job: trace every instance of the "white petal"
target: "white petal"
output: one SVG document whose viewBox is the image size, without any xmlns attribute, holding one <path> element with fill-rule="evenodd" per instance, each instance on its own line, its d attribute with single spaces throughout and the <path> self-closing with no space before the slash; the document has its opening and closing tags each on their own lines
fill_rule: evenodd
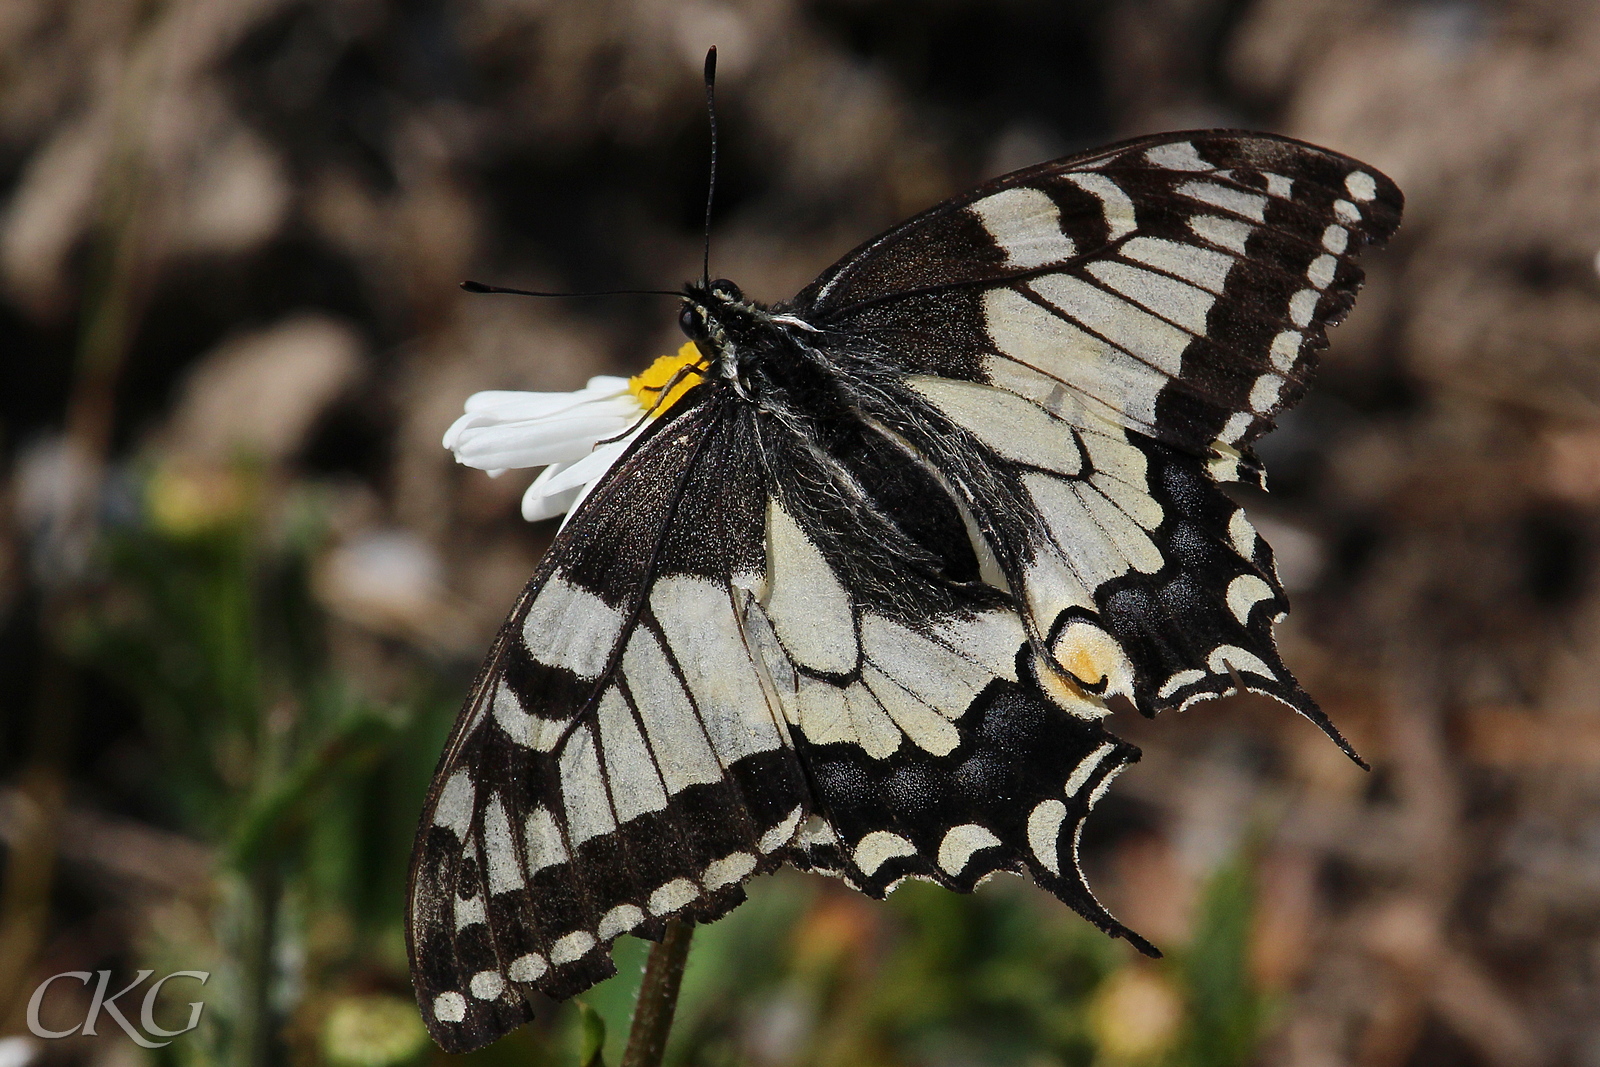
<svg viewBox="0 0 1600 1067">
<path fill-rule="evenodd" d="M 548 487 L 550 481 L 571 464 L 553 464 L 545 469 L 529 487 L 522 498 L 521 513 L 526 521 L 535 522 L 559 516 L 570 510 L 582 490 L 581 485 L 552 491 Z"/>
<path fill-rule="evenodd" d="M 646 427 L 642 425 L 626 438 L 598 448 L 585 460 L 579 462 L 590 464 L 591 475 L 578 494 L 568 506 L 568 519 L 610 467 L 643 432 Z M 575 464 L 571 467 L 552 478 L 552 486 L 566 482 L 580 464 Z"/>
<path fill-rule="evenodd" d="M 453 448 L 458 462 L 482 469 L 523 468 L 578 461 L 587 456 L 596 443 L 628 431 L 643 413 L 630 396 L 627 406 L 618 401 L 607 401 L 608 410 L 597 404 L 586 405 L 580 409 L 546 418 L 501 425 L 468 427 L 457 435 Z"/>
</svg>

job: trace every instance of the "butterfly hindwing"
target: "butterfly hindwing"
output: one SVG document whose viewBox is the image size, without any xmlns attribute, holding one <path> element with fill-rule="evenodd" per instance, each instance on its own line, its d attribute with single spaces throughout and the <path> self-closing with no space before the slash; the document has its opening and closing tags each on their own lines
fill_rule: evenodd
<svg viewBox="0 0 1600 1067">
<path fill-rule="evenodd" d="M 805 394 L 805 408 L 823 412 L 826 428 L 753 414 L 768 479 L 767 568 L 760 601 L 747 614 L 747 629 L 766 664 L 815 798 L 815 810 L 792 847 L 796 864 L 839 875 L 864 892 L 880 898 L 906 877 L 922 878 L 966 892 L 997 871 L 1025 872 L 1101 928 L 1155 951 L 1111 917 L 1090 893 L 1078 864 L 1077 842 L 1082 822 L 1113 776 L 1139 754 L 1092 721 L 1063 714 L 1044 698 L 1029 667 L 1029 643 L 1010 596 L 985 582 L 962 513 L 929 469 L 887 428 L 806 389 L 802 372 L 785 384 Z"/>
</svg>

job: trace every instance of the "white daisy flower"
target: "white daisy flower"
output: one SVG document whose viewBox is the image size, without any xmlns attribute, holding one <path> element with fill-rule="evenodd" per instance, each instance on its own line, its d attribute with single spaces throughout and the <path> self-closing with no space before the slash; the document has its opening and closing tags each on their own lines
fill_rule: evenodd
<svg viewBox="0 0 1600 1067">
<path fill-rule="evenodd" d="M 444 433 L 443 444 L 460 463 L 487 471 L 494 478 L 509 469 L 545 467 L 522 497 L 522 517 L 531 522 L 571 513 L 611 466 L 647 427 L 646 415 L 660 415 L 701 378 L 686 368 L 702 358 L 692 342 L 685 344 L 675 356 L 662 357 L 643 373 L 630 379 L 601 375 L 590 379 L 584 389 L 567 393 L 488 391 L 472 395 L 465 403 L 465 413 Z M 677 377 L 664 401 L 661 393 Z"/>
</svg>

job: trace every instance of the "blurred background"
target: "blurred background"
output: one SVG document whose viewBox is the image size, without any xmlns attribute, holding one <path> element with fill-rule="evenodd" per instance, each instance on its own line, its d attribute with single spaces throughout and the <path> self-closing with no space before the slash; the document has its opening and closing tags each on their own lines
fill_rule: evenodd
<svg viewBox="0 0 1600 1067">
<path fill-rule="evenodd" d="M 406 856 L 428 775 L 478 659 L 554 532 L 516 517 L 529 471 L 494 480 L 454 464 L 438 440 L 471 391 L 576 388 L 592 373 L 632 373 L 678 345 L 673 304 L 641 297 L 541 302 L 462 294 L 461 278 L 543 289 L 672 287 L 697 274 L 707 149 L 699 70 L 707 45 L 720 46 L 723 167 L 713 231 L 713 269 L 764 300 L 785 298 L 862 238 L 985 177 L 1124 136 L 1180 127 L 1251 126 L 1327 144 L 1387 171 L 1409 197 L 1399 239 L 1364 260 L 1370 282 L 1306 400 L 1262 446 L 1274 494 L 1250 502 L 1295 602 L 1281 635 L 1286 660 L 1375 767 L 1363 775 L 1308 724 L 1249 698 L 1208 704 L 1152 724 L 1119 714 L 1112 726 L 1146 751 L 1098 809 L 1085 843 L 1092 883 L 1120 917 L 1170 951 L 1160 964 L 1136 958 L 1015 878 L 965 898 L 910 884 L 881 905 L 793 872 L 754 883 L 749 904 L 699 934 L 670 1062 L 761 1067 L 1178 1065 L 1600 1067 L 1600 470 L 1600 7 L 1582 0 L 8 0 L 0 20 L 0 1065 L 392 1065 L 441 1063 L 412 1007 L 400 925 Z M 200 1028 L 147 1051 L 102 1015 L 97 1035 L 37 1042 L 24 1026 L 29 995 L 50 974 L 111 969 L 113 993 L 141 969 L 208 971 L 205 989 L 174 981 L 156 1015 L 172 1028 L 202 999 Z M 622 940 L 617 977 L 472 1060 L 573 1066 L 600 1045 L 615 1064 L 644 947 Z M 63 979 L 44 1002 L 43 1025 L 65 1031 L 83 1020 L 92 990 Z"/>
</svg>

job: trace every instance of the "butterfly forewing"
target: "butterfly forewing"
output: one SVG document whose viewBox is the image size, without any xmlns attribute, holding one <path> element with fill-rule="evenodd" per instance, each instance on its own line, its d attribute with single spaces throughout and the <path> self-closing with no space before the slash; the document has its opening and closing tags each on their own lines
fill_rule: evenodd
<svg viewBox="0 0 1600 1067">
<path fill-rule="evenodd" d="M 437 771 L 413 861 L 410 938 L 419 1003 L 433 1036 L 449 1051 L 477 1048 L 530 1018 L 528 990 L 565 998 L 610 975 L 609 942 L 624 932 L 657 937 L 670 916 L 712 919 L 743 899 L 738 886 L 750 874 L 773 867 L 811 805 L 807 787 L 761 668 L 742 640 L 743 583 L 763 566 L 761 484 L 749 482 L 753 452 L 736 438 L 724 405 L 689 401 L 644 437 L 585 502 L 502 631 Z"/>
</svg>

